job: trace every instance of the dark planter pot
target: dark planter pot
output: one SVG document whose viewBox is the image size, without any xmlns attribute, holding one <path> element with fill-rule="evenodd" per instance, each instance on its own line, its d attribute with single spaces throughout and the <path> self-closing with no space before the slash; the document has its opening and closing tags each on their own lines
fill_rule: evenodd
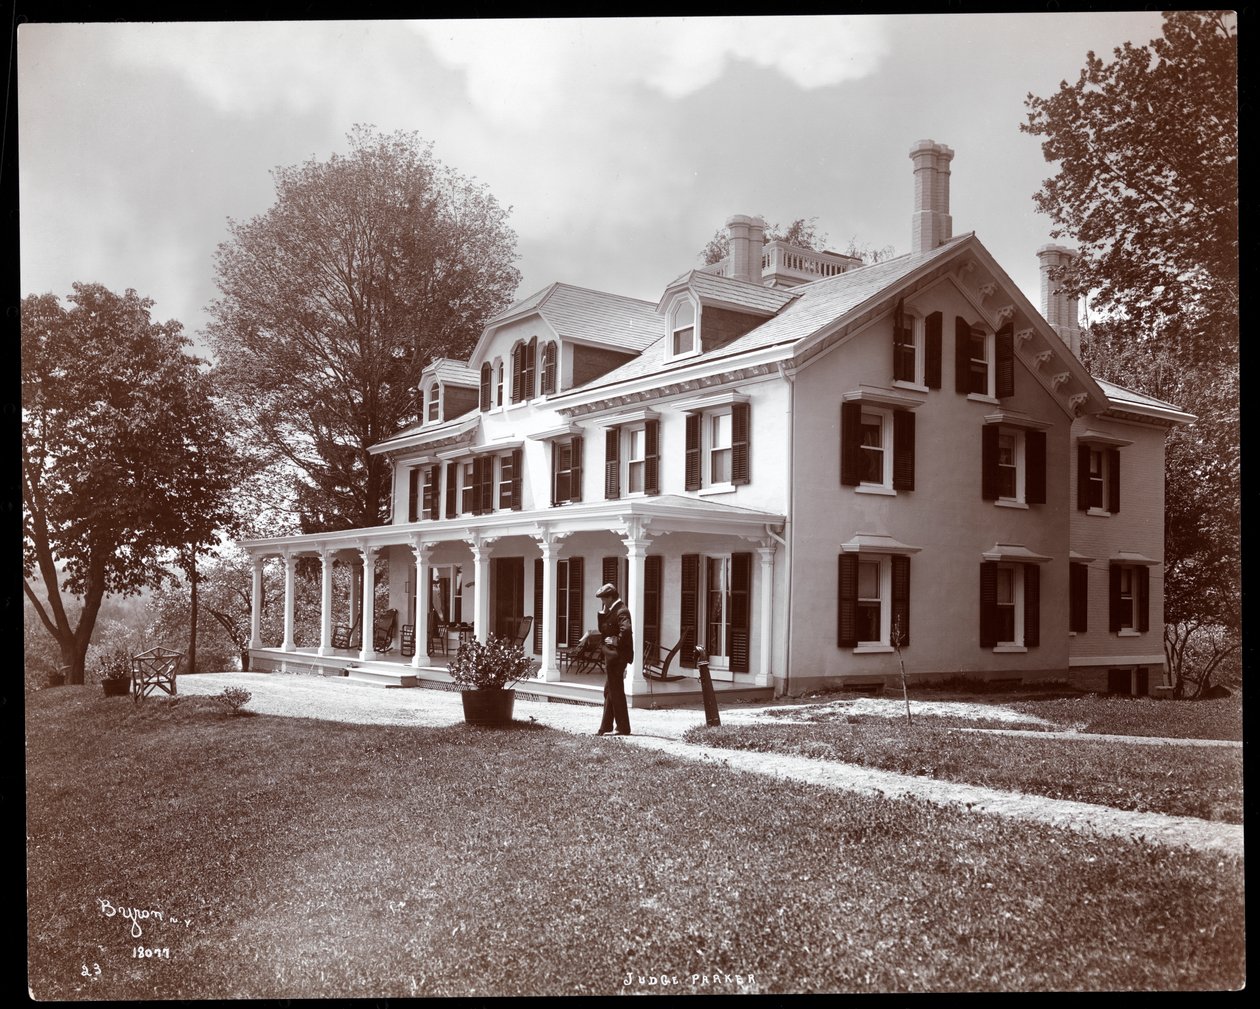
<svg viewBox="0 0 1260 1009">
<path fill-rule="evenodd" d="M 124 679 L 108 679 L 102 681 L 103 689 L 105 696 L 125 696 L 129 694 L 131 683 L 130 679 L 122 678 Z"/>
<path fill-rule="evenodd" d="M 58 674 L 50 674 L 47 679 L 47 686 L 52 687 L 58 687 L 65 684 L 65 676 Z"/>
<path fill-rule="evenodd" d="M 503 727 L 511 725 L 515 694 L 514 690 L 500 689 L 462 690 L 461 695 L 466 723 L 475 726 Z"/>
</svg>

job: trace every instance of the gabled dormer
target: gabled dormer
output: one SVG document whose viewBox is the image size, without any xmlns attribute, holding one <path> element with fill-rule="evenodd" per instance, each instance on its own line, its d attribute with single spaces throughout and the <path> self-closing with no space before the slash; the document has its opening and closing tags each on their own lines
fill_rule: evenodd
<svg viewBox="0 0 1260 1009">
<path fill-rule="evenodd" d="M 471 368 L 459 362 L 444 358 L 436 358 L 422 372 L 419 387 L 419 400 L 421 423 L 425 426 L 435 425 L 454 419 L 476 408 L 478 396 L 478 376 Z"/>
<path fill-rule="evenodd" d="M 656 310 L 664 318 L 664 361 L 671 362 L 698 356 L 718 348 L 745 334 L 775 315 L 796 296 L 791 293 L 700 270 L 694 270 L 675 281 L 667 288 Z"/>
</svg>

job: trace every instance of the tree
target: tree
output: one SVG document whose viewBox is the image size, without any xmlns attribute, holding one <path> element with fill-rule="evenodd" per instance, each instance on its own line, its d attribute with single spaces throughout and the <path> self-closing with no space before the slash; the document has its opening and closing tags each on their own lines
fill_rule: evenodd
<svg viewBox="0 0 1260 1009">
<path fill-rule="evenodd" d="M 377 134 L 371 127 L 357 127 L 349 134 L 350 154 L 275 170 L 276 202 L 268 212 L 245 223 L 230 222 L 231 239 L 216 251 L 216 280 L 222 296 L 212 304 L 209 334 L 245 437 L 263 466 L 288 466 L 303 532 L 374 525 L 384 521 L 388 490 L 386 460 L 368 453 L 369 447 L 418 419 L 417 387 L 422 369 L 435 357 L 469 355 L 487 319 L 508 303 L 519 282 L 514 233 L 506 225 L 506 212 L 486 189 L 441 164 L 415 133 Z"/>
<path fill-rule="evenodd" d="M 817 217 L 807 219 L 801 218 L 793 220 L 785 230 L 777 223 L 766 226 L 765 235 L 766 242 L 781 240 L 798 247 L 817 251 L 828 242 L 826 234 L 819 234 L 816 227 Z M 725 258 L 729 251 L 729 235 L 725 229 L 719 229 L 699 255 L 704 265 L 713 265 Z"/>
<path fill-rule="evenodd" d="M 231 484 L 231 460 L 209 401 L 208 379 L 185 349 L 189 344 L 178 322 L 153 323 L 149 315 L 152 302 L 129 290 L 120 296 L 97 284 L 75 284 L 66 309 L 54 294 L 26 297 L 22 303 L 22 452 L 23 474 L 24 591 L 43 626 L 56 640 L 71 683 L 82 683 L 87 649 L 105 594 L 130 595 L 167 577 L 161 562 L 175 551 L 204 548 Z M 63 593 L 82 598 L 76 621 Z"/>
</svg>

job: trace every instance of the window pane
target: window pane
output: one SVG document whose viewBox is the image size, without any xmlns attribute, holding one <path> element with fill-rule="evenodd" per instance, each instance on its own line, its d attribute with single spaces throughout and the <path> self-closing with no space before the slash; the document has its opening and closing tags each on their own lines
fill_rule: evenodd
<svg viewBox="0 0 1260 1009">
<path fill-rule="evenodd" d="M 881 640 L 881 608 L 879 603 L 865 603 L 859 602 L 857 616 L 858 625 L 857 636 L 859 641 L 876 642 Z"/>
<path fill-rule="evenodd" d="M 879 563 L 872 561 L 860 561 L 858 567 L 858 599 L 863 600 L 878 600 L 880 596 L 879 575 Z"/>
<path fill-rule="evenodd" d="M 727 483 L 731 481 L 731 449 L 726 449 L 712 451 L 711 457 L 711 483 Z"/>
<path fill-rule="evenodd" d="M 882 444 L 882 419 L 879 415 L 863 414 L 861 429 L 861 467 L 860 480 L 865 483 L 884 484 L 884 456 Z"/>
<path fill-rule="evenodd" d="M 690 327 L 674 331 L 673 338 L 673 353 L 677 355 L 689 352 L 694 348 L 694 329 Z"/>
<path fill-rule="evenodd" d="M 997 599 L 999 605 L 1014 605 L 1014 570 L 1010 568 L 999 567 L 997 573 Z"/>
</svg>

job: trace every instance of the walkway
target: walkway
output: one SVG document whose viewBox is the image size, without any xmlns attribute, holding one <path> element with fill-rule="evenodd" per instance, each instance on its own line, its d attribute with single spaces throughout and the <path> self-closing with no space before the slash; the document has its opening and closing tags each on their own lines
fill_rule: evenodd
<svg viewBox="0 0 1260 1009">
<path fill-rule="evenodd" d="M 631 711 L 632 736 L 604 738 L 607 745 L 633 745 L 696 761 L 714 761 L 735 770 L 794 780 L 832 789 L 897 798 L 916 798 L 977 812 L 1032 820 L 1082 832 L 1134 838 L 1243 856 L 1243 825 L 1133 811 L 912 776 L 857 765 L 786 755 L 708 747 L 682 742 L 682 734 L 705 720 L 701 709 L 672 709 Z M 253 694 L 248 709 L 261 713 L 365 724 L 387 724 L 438 727 L 463 722 L 459 693 L 427 689 L 388 690 L 331 678 L 275 674 L 192 674 L 179 679 L 180 694 L 215 695 L 228 685 L 243 686 Z M 599 708 L 587 705 L 518 701 L 513 716 L 576 734 L 592 734 L 599 723 Z M 741 705 L 721 711 L 722 725 L 791 723 L 782 705 Z M 1027 732 L 1032 735 L 1092 741 L 1185 744 L 1189 741 L 1066 733 Z M 823 710 L 846 702 L 802 706 L 802 713 Z M 932 707 L 948 710 L 950 702 L 932 702 Z M 987 706 L 987 717 L 1000 710 Z"/>
</svg>

